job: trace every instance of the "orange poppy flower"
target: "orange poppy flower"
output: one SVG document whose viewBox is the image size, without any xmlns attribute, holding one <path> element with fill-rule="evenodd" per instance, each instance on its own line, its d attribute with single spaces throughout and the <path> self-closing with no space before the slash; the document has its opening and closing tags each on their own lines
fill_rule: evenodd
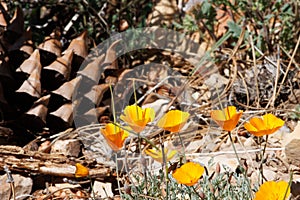
<svg viewBox="0 0 300 200">
<path fill-rule="evenodd" d="M 85 177 L 89 175 L 89 169 L 79 163 L 76 163 L 76 167 L 75 176 L 77 178 L 81 177 Z"/>
<path fill-rule="evenodd" d="M 147 108 L 143 109 L 140 107 L 136 105 L 135 105 L 126 106 L 126 107 L 124 111 L 124 115 L 122 115 L 120 116 L 121 120 L 122 120 L 128 123 L 129 126 L 137 133 L 139 133 L 145 129 L 146 124 L 154 120 L 155 116 L 155 112 L 154 109 L 150 108 Z"/>
<path fill-rule="evenodd" d="M 232 131 L 236 126 L 243 112 L 241 111 L 237 112 L 235 106 L 229 106 L 221 110 L 215 110 L 211 111 L 211 118 L 224 130 L 228 131 Z"/>
<path fill-rule="evenodd" d="M 282 181 L 277 182 L 273 181 L 267 181 L 269 182 L 264 182 L 260 187 L 258 191 L 256 192 L 254 200 L 284 200 L 288 199 L 290 192 L 290 188 L 288 182 Z M 285 195 L 285 199 L 284 197 Z"/>
<path fill-rule="evenodd" d="M 189 113 L 178 110 L 172 110 L 168 112 L 158 121 L 157 125 L 159 126 L 159 127 L 171 132 L 177 132 L 184 126 L 188 119 L 190 115 Z"/>
<path fill-rule="evenodd" d="M 173 176 L 179 184 L 183 184 L 188 186 L 192 186 L 195 185 L 203 174 L 204 172 L 204 167 L 203 167 L 199 164 L 193 162 L 189 162 L 183 165 L 179 168 L 174 171 L 172 175 L 174 175 Z"/>
<path fill-rule="evenodd" d="M 150 156 L 155 160 L 158 162 L 163 163 L 163 153 L 161 149 L 158 149 L 154 148 L 152 149 L 147 149 L 146 148 L 145 153 Z M 166 148 L 164 148 L 164 153 L 166 157 L 166 162 L 170 161 L 177 153 L 177 151 L 175 150 L 170 150 Z"/>
<path fill-rule="evenodd" d="M 279 129 L 284 125 L 284 121 L 279 118 L 278 118 L 272 114 L 266 114 L 261 117 L 255 117 L 249 120 L 249 122 L 245 123 L 244 126 L 247 131 L 256 136 L 260 136 L 267 135 L 271 134 L 275 132 Z"/>
<path fill-rule="evenodd" d="M 129 135 L 129 133 L 117 125 L 116 125 L 112 123 L 107 123 L 109 124 L 106 124 L 105 128 L 101 128 L 100 130 L 102 134 L 111 148 L 115 151 L 116 151 L 120 150 L 123 146 L 124 142 Z"/>
</svg>

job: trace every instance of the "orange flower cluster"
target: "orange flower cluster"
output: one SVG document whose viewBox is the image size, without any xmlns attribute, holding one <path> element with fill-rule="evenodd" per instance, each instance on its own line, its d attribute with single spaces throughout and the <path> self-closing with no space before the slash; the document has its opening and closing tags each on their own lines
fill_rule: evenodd
<svg viewBox="0 0 300 200">
<path fill-rule="evenodd" d="M 124 110 L 124 114 L 120 115 L 120 119 L 127 123 L 130 128 L 135 132 L 139 134 L 144 130 L 148 123 L 153 121 L 155 117 L 155 111 L 151 108 L 143 109 L 136 105 L 129 105 Z M 250 133 L 256 136 L 260 136 L 272 134 L 284 125 L 284 121 L 271 114 L 267 114 L 261 117 L 255 117 L 246 122 L 244 126 Z M 172 175 L 177 182 L 188 186 L 192 186 L 196 184 L 203 174 L 204 168 L 200 164 L 192 162 L 187 162 L 180 167 L 173 171 Z M 243 113 L 242 111 L 237 111 L 235 106 L 229 106 L 221 110 L 213 110 L 211 113 L 211 117 L 223 130 L 232 131 L 237 125 Z M 190 115 L 189 113 L 178 110 L 171 110 L 165 114 L 162 118 L 157 121 L 157 126 L 167 131 L 174 132 L 179 132 L 187 122 Z M 115 151 L 120 150 L 123 146 L 124 142 L 129 135 L 127 131 L 121 128 L 119 124 L 108 123 L 105 127 L 100 129 L 100 130 L 110 147 Z M 146 149 L 144 152 L 158 162 L 163 163 L 165 155 L 166 163 L 170 160 L 177 154 L 177 150 L 170 150 L 165 147 L 163 152 L 160 148 Z M 288 188 L 280 182 L 277 184 L 266 182 L 256 194 L 256 200 L 263 199 L 261 195 L 264 191 L 270 191 L 274 187 L 277 193 L 283 194 L 281 188 Z M 76 164 L 76 177 L 81 177 L 88 174 L 88 170 Z"/>
<path fill-rule="evenodd" d="M 139 133 L 143 131 L 148 123 L 153 121 L 155 117 L 155 111 L 151 108 L 147 108 L 143 109 L 136 105 L 129 105 L 124 110 L 124 114 L 120 115 L 120 119 L 127 123 L 128 125 L 134 132 Z M 101 128 L 100 130 L 102 134 L 111 148 L 115 151 L 120 150 L 123 146 L 124 142 L 129 135 L 128 131 L 124 130 L 119 124 L 108 123 L 110 124 L 106 124 L 105 128 Z M 162 128 L 165 130 L 172 132 L 176 132 L 180 131 L 187 121 L 189 116 L 189 113 L 176 110 L 171 110 L 164 115 L 157 123 L 158 127 Z M 155 150 L 147 150 L 148 154 L 153 156 L 153 159 L 160 160 L 160 152 L 156 152 Z M 172 158 L 175 155 L 173 151 L 171 151 Z"/>
<path fill-rule="evenodd" d="M 255 136 L 259 136 L 258 137 L 271 134 L 275 132 L 279 129 L 284 125 L 284 121 L 269 113 L 270 114 L 266 114 L 261 117 L 254 117 L 247 122 L 245 123 L 244 128 L 249 132 Z M 243 112 L 241 111 L 237 112 L 236 107 L 232 106 L 228 106 L 222 110 L 213 110 L 211 113 L 211 118 L 224 130 L 228 131 L 232 131 L 236 126 Z"/>
</svg>

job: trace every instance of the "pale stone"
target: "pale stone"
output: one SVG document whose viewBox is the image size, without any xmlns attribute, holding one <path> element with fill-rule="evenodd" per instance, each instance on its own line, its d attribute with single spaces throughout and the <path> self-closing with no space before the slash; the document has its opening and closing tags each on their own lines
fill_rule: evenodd
<svg viewBox="0 0 300 200">
<path fill-rule="evenodd" d="M 96 182 L 95 180 L 93 189 L 95 194 L 101 198 L 107 198 L 112 197 L 115 195 L 112 192 L 112 184 L 110 183 L 105 183 L 97 181 Z"/>
<path fill-rule="evenodd" d="M 79 141 L 75 139 L 71 139 L 67 140 L 59 140 L 55 142 L 51 149 L 51 153 L 60 153 L 66 156 L 69 156 L 78 157 L 78 156 L 80 152 L 81 146 Z"/>
<path fill-rule="evenodd" d="M 31 178 L 21 176 L 21 175 L 14 174 L 12 175 L 14 182 L 14 186 L 16 199 L 21 200 L 28 198 L 29 194 L 30 195 L 32 188 L 33 182 Z M 9 200 L 11 195 L 11 188 L 9 183 L 7 183 L 7 174 L 0 176 L 0 194 L 1 200 Z"/>
<path fill-rule="evenodd" d="M 283 140 L 283 145 L 285 149 L 285 154 L 288 161 L 294 165 L 300 165 L 300 159 L 299 155 L 300 149 L 300 123 L 299 121 L 293 132 L 287 135 L 284 141 Z"/>
</svg>

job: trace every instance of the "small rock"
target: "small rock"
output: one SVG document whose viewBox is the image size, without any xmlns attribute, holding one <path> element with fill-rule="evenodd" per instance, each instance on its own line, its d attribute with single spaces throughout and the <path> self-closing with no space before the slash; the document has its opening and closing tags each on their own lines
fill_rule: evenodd
<svg viewBox="0 0 300 200">
<path fill-rule="evenodd" d="M 28 198 L 28 195 L 30 195 L 32 189 L 33 183 L 32 179 L 30 178 L 21 176 L 16 174 L 17 175 L 12 175 L 14 182 L 14 184 L 16 199 L 21 200 Z M 0 177 L 0 194 L 1 200 L 9 200 L 11 195 L 11 191 L 10 184 L 6 182 L 7 180 L 7 175 L 3 175 L 1 176 Z"/>
<path fill-rule="evenodd" d="M 270 181 L 277 179 L 276 178 L 277 173 L 275 172 L 273 171 L 275 170 L 265 169 L 264 168 L 263 173 L 265 178 Z"/>
<path fill-rule="evenodd" d="M 283 141 L 283 145 L 285 148 L 285 154 L 288 161 L 294 165 L 300 166 L 300 159 L 299 155 L 300 147 L 300 123 L 299 121 L 293 132 L 287 135 L 285 140 Z"/>
<path fill-rule="evenodd" d="M 78 156 L 80 152 L 81 146 L 79 141 L 75 139 L 71 139 L 67 140 L 59 140 L 55 142 L 51 149 L 51 153 L 60 153 L 66 156 L 69 156 L 78 157 Z"/>
<path fill-rule="evenodd" d="M 112 192 L 112 184 L 110 183 L 105 183 L 97 181 L 94 182 L 94 187 L 93 187 L 95 194 L 101 198 L 107 198 L 112 197 L 114 196 Z"/>
<path fill-rule="evenodd" d="M 244 142 L 243 140 L 243 144 L 247 149 L 247 147 L 251 147 L 256 146 L 256 142 L 254 141 L 253 137 L 248 137 L 250 138 L 245 138 Z"/>
</svg>

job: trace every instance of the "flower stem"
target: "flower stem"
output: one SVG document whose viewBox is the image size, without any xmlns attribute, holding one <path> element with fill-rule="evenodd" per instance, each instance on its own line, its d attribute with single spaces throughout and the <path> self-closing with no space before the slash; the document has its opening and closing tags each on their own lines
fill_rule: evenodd
<svg viewBox="0 0 300 200">
<path fill-rule="evenodd" d="M 268 140 L 268 135 L 266 135 L 266 139 L 264 147 L 262 152 L 260 166 L 259 167 L 262 178 L 261 181 L 262 181 L 261 184 L 263 184 L 264 178 L 265 180 L 263 173 L 263 166 L 265 151 L 266 153 L 266 148 Z M 260 141 L 261 143 L 261 140 Z"/>
<path fill-rule="evenodd" d="M 116 167 L 117 181 L 118 188 L 121 199 L 123 199 L 122 196 L 121 189 L 119 181 L 119 175 L 118 168 L 118 164 L 117 153 L 113 153 L 115 154 L 116 163 Z"/>
<path fill-rule="evenodd" d="M 164 142 L 163 140 L 165 136 L 165 131 L 163 131 L 163 139 L 160 138 L 161 147 L 163 159 L 162 169 L 164 169 L 165 173 L 165 177 L 164 181 L 165 179 L 166 191 L 166 196 L 168 200 L 169 191 L 168 180 L 169 182 L 168 175 L 168 170 L 167 161 L 164 149 Z"/>
<path fill-rule="evenodd" d="M 191 186 L 193 190 L 197 195 L 199 198 L 203 200 L 204 198 L 200 196 L 198 192 L 196 191 L 195 187 Z"/>
<path fill-rule="evenodd" d="M 183 154 L 183 160 L 185 164 L 186 162 L 185 149 L 185 147 L 182 139 L 180 135 L 180 133 L 178 133 L 178 134 L 182 148 Z"/>
<path fill-rule="evenodd" d="M 113 121 L 115 125 L 116 123 L 116 116 L 114 102 L 114 97 L 112 89 L 112 87 L 113 86 L 109 85 L 111 96 L 111 105 L 113 117 Z"/>
<path fill-rule="evenodd" d="M 241 163 L 236 149 L 231 135 L 231 131 L 228 131 L 228 135 L 234 151 L 236 157 L 239 165 L 239 167 L 246 180 L 248 184 L 248 190 L 251 197 L 252 200 L 252 196 L 251 185 L 247 177 L 247 172 L 243 167 Z"/>
</svg>

